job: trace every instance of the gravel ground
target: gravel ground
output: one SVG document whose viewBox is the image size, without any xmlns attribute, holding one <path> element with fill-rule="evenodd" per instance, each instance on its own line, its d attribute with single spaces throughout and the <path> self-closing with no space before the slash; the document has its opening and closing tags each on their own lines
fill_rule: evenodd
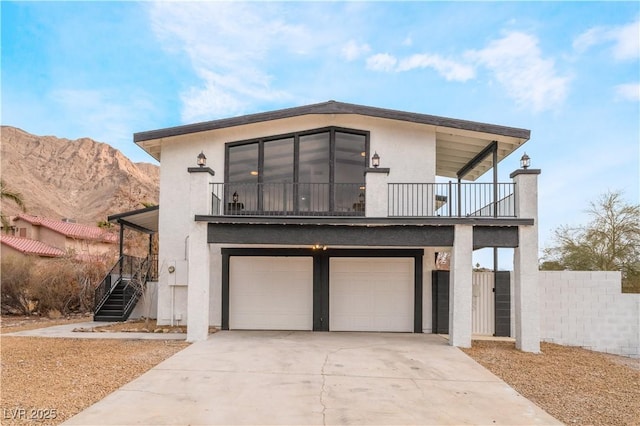
<svg viewBox="0 0 640 426">
<path fill-rule="evenodd" d="M 0 424 L 59 424 L 135 378 L 188 345 L 184 342 L 168 341 L 56 339 L 46 338 L 2 336 L 0 343 L 1 381 Z M 575 348 L 543 343 L 541 355 L 519 352 L 511 342 L 474 341 L 472 349 L 465 349 L 466 353 L 556 418 L 569 425 L 640 425 L 640 361 Z M 7 332 L 80 321 L 77 319 L 65 320 L 3 319 L 0 331 Z M 51 417 L 55 409 L 55 419 L 36 420 L 27 417 Z"/>
<path fill-rule="evenodd" d="M 65 318 L 52 319 L 45 317 L 31 316 L 27 317 L 23 316 L 4 316 L 0 317 L 0 333 L 8 333 L 28 330 L 58 325 L 83 322 L 92 321 L 92 315 L 74 315 L 76 316 Z"/>
<path fill-rule="evenodd" d="M 106 396 L 188 345 L 180 341 L 72 339 L 2 336 L 0 341 L 1 379 L 0 425 L 59 424 Z M 7 321 L 3 320 L 4 333 L 38 327 L 36 322 L 9 327 Z M 40 326 L 56 325 L 64 322 L 60 320 L 53 322 L 41 321 Z"/>
<path fill-rule="evenodd" d="M 514 342 L 474 341 L 471 349 L 465 349 L 464 352 L 502 379 L 524 396 L 564 423 L 570 425 L 640 425 L 640 360 L 593 352 L 581 348 L 569 347 L 546 343 L 541 344 L 541 354 L 524 353 L 516 350 Z"/>
</svg>

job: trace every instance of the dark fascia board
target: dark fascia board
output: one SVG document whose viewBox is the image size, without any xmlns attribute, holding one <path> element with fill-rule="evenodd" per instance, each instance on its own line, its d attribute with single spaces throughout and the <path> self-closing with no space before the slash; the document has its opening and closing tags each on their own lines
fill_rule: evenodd
<svg viewBox="0 0 640 426">
<path fill-rule="evenodd" d="M 144 208 L 126 212 L 116 214 L 108 216 L 107 219 L 108 222 L 117 221 L 118 219 L 122 219 L 135 215 L 142 213 L 150 212 L 155 210 L 159 210 L 159 205 L 154 205 L 156 206 L 152 206 Z"/>
<path fill-rule="evenodd" d="M 476 122 L 429 115 L 353 104 L 331 101 L 321 103 L 235 117 L 136 133 L 134 135 L 134 143 L 169 137 L 250 124 L 312 114 L 354 114 L 436 126 L 457 129 L 487 133 L 528 140 L 530 136 L 529 130 Z"/>
<path fill-rule="evenodd" d="M 146 234 L 155 234 L 155 231 L 151 230 L 123 219 L 120 219 L 116 221 L 122 226 L 127 227 Z"/>
<path fill-rule="evenodd" d="M 534 224 L 534 219 L 508 218 L 480 218 L 476 217 L 454 218 L 445 217 L 415 218 L 406 217 L 400 218 L 349 217 L 286 217 L 232 216 L 221 216 L 195 215 L 195 221 L 216 224 L 227 224 L 286 225 L 290 224 L 297 225 L 343 225 L 374 227 L 379 226 L 396 226 L 400 225 L 417 226 L 449 226 L 460 224 L 479 226 L 530 226 Z"/>
</svg>

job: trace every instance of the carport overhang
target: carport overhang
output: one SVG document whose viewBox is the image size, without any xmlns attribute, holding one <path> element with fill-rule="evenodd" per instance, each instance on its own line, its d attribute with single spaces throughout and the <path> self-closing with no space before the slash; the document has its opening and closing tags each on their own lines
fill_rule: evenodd
<svg viewBox="0 0 640 426">
<path fill-rule="evenodd" d="M 145 234 L 149 234 L 149 254 L 151 254 L 152 246 L 152 236 L 158 232 L 158 227 L 159 205 L 117 214 L 111 215 L 107 217 L 107 222 L 120 225 L 119 236 L 119 253 L 121 258 L 124 254 L 124 229 L 129 228 Z"/>
<path fill-rule="evenodd" d="M 145 208 L 122 213 L 111 215 L 107 218 L 108 222 L 116 224 L 120 224 L 125 226 L 147 234 L 153 234 L 158 232 L 158 228 L 159 206 L 157 205 Z"/>
</svg>

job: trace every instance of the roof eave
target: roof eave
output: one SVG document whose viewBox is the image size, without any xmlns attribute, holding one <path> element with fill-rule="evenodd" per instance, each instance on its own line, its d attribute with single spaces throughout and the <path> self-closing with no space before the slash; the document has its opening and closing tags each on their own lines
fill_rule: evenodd
<svg viewBox="0 0 640 426">
<path fill-rule="evenodd" d="M 134 133 L 134 142 L 146 150 L 141 142 L 182 135 L 250 124 L 305 115 L 318 114 L 356 114 L 374 117 L 431 125 L 448 128 L 481 132 L 528 140 L 530 136 L 530 130 L 517 128 L 429 115 L 332 101 L 320 103 L 246 115 L 155 130 Z"/>
</svg>

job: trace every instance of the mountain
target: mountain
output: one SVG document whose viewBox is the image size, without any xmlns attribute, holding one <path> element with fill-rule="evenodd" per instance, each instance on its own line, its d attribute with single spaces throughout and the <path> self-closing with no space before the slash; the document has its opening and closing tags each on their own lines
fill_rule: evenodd
<svg viewBox="0 0 640 426">
<path fill-rule="evenodd" d="M 7 188 L 21 193 L 29 214 L 59 219 L 63 218 L 74 219 L 79 223 L 94 224 L 112 214 L 143 208 L 143 203 L 158 204 L 159 194 L 159 167 L 149 163 L 133 163 L 118 150 L 105 143 L 97 142 L 88 138 L 72 140 L 48 136 L 36 136 L 14 127 L 1 126 L 1 176 Z M 21 211 L 12 202 L 2 202 L 3 215 L 14 215 Z"/>
</svg>

